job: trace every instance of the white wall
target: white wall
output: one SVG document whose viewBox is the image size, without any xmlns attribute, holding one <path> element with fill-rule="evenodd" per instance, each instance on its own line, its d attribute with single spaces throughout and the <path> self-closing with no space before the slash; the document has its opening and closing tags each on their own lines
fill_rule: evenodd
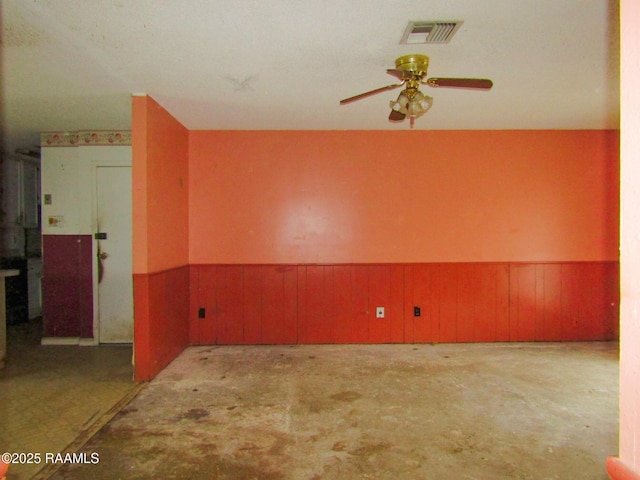
<svg viewBox="0 0 640 480">
<path fill-rule="evenodd" d="M 80 229 L 80 219 L 87 202 L 81 202 L 79 189 L 80 183 L 80 161 L 77 147 L 53 147 L 49 148 L 42 148 L 41 155 L 42 228 L 42 234 L 78 234 Z"/>
<path fill-rule="evenodd" d="M 637 135 L 640 128 L 640 92 L 637 85 L 640 80 L 640 31 L 637 26 L 640 15 L 640 3 L 635 0 L 621 1 L 621 234 L 620 259 L 621 273 L 620 375 L 620 461 L 640 478 L 640 273 L 640 206 L 638 200 L 640 196 L 640 140 Z"/>
<path fill-rule="evenodd" d="M 42 234 L 47 235 L 61 235 L 65 234 L 88 235 L 95 233 L 93 194 L 95 177 L 94 170 L 97 164 L 122 163 L 131 164 L 131 146 L 86 146 L 42 147 Z M 47 197 L 52 201 L 47 204 Z"/>
</svg>

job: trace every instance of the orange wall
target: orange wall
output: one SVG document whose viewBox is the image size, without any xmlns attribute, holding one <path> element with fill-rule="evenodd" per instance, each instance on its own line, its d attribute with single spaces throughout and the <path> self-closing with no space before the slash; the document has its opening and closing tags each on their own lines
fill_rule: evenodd
<svg viewBox="0 0 640 480">
<path fill-rule="evenodd" d="M 602 261 L 618 259 L 618 132 L 612 131 L 240 131 L 190 131 L 189 136 L 189 260 L 190 264 L 230 263 L 460 262 L 511 261 Z"/>
<path fill-rule="evenodd" d="M 134 96 L 133 101 L 133 203 L 133 273 L 150 273 L 188 264 L 188 130 L 183 126 L 152 98 L 145 96 Z"/>
<path fill-rule="evenodd" d="M 132 124 L 133 146 L 133 259 L 135 370 L 135 379 L 139 381 L 151 379 L 182 351 L 189 344 L 189 281 L 188 248 L 188 131 L 154 100 L 146 96 L 135 96 L 133 100 Z"/>
</svg>

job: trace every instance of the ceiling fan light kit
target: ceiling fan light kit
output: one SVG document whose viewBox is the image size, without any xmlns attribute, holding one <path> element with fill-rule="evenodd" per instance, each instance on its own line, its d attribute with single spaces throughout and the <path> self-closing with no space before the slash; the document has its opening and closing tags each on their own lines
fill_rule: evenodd
<svg viewBox="0 0 640 480">
<path fill-rule="evenodd" d="M 426 79 L 429 62 L 429 57 L 421 54 L 409 54 L 397 58 L 395 62 L 395 69 L 388 69 L 387 73 L 399 79 L 401 83 L 390 85 L 344 99 L 340 101 L 341 106 L 385 91 L 405 86 L 396 100 L 390 102 L 391 113 L 389 115 L 389 121 L 396 122 L 401 122 L 409 115 L 410 125 L 413 129 L 415 119 L 427 112 L 432 107 L 433 98 L 423 94 L 419 89 L 419 85 L 427 85 L 431 87 L 443 87 L 488 90 L 492 88 L 493 83 L 490 79 L 433 77 Z"/>
<path fill-rule="evenodd" d="M 421 91 L 415 90 L 410 97 L 405 91 L 401 92 L 397 100 L 389 102 L 392 110 L 392 114 L 390 114 L 389 120 L 395 122 L 403 121 L 406 117 L 408 115 L 410 119 L 410 125 L 413 129 L 415 119 L 427 112 L 431 107 L 434 98 L 424 95 Z"/>
</svg>

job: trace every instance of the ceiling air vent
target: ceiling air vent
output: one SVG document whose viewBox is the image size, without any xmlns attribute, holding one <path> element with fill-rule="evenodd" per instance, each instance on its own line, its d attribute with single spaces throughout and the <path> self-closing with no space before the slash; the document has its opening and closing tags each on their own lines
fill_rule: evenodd
<svg viewBox="0 0 640 480">
<path fill-rule="evenodd" d="M 448 43 L 462 24 L 462 21 L 410 21 L 401 39 L 400 44 L 439 44 Z"/>
</svg>

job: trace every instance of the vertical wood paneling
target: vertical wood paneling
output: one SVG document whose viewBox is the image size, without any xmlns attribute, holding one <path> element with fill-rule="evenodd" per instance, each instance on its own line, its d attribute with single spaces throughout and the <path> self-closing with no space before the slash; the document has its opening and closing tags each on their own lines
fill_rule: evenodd
<svg viewBox="0 0 640 480">
<path fill-rule="evenodd" d="M 618 265 L 614 263 L 608 264 L 596 264 L 594 267 L 598 276 L 597 281 L 593 284 L 599 286 L 594 293 L 594 298 L 597 298 L 597 310 L 604 321 L 602 322 L 594 317 L 595 329 L 602 338 L 611 339 L 615 339 L 618 335 L 619 313 L 618 307 L 619 301 L 619 272 Z"/>
<path fill-rule="evenodd" d="M 604 338 L 610 340 L 619 339 L 620 312 L 619 310 L 620 296 L 619 286 L 620 284 L 620 272 L 618 263 L 611 262 L 599 265 L 604 271 L 603 288 L 604 292 L 605 314 Z"/>
<path fill-rule="evenodd" d="M 475 273 L 473 264 L 457 264 L 457 287 L 456 300 L 457 304 L 456 325 L 456 342 L 472 342 L 474 339 L 475 315 L 476 303 L 478 303 L 478 279 Z"/>
<path fill-rule="evenodd" d="M 564 321 L 563 340 L 593 340 L 605 338 L 610 338 L 608 331 L 612 321 L 617 323 L 618 311 L 617 307 L 619 300 L 615 287 L 617 280 L 617 268 L 616 264 L 576 263 L 562 266 L 562 314 Z"/>
<path fill-rule="evenodd" d="M 311 320 L 308 310 L 307 303 L 308 296 L 307 275 L 309 266 L 301 265 L 297 267 L 298 272 L 297 276 L 298 280 L 297 304 L 298 326 L 298 341 L 302 344 L 309 344 L 310 333 L 309 328 Z"/>
<path fill-rule="evenodd" d="M 368 267 L 369 279 L 369 309 L 370 315 L 368 343 L 384 343 L 390 334 L 389 322 L 389 318 L 391 314 L 390 302 L 389 277 L 389 272 L 386 266 L 374 265 Z M 385 307 L 385 318 L 376 318 L 376 307 Z"/>
<path fill-rule="evenodd" d="M 584 336 L 580 334 L 580 323 L 585 321 L 583 307 L 585 298 L 582 286 L 583 280 L 581 277 L 585 272 L 581 272 L 580 266 L 576 264 L 568 264 L 562 266 L 562 329 L 561 340 L 566 341 L 571 339 L 584 340 Z"/>
<path fill-rule="evenodd" d="M 337 329 L 339 328 L 337 315 L 340 315 L 340 310 L 345 305 L 338 305 L 339 297 L 336 283 L 335 266 L 325 266 L 324 271 L 323 286 L 325 294 L 324 316 L 323 323 L 326 334 L 326 338 L 325 343 L 335 343 L 339 336 Z"/>
<path fill-rule="evenodd" d="M 370 314 L 369 329 L 369 343 L 396 343 L 404 341 L 403 311 L 404 301 L 403 297 L 404 283 L 404 276 L 402 266 L 398 265 L 373 265 L 368 267 L 369 275 L 369 310 Z M 376 307 L 385 307 L 385 318 L 376 318 Z"/>
<path fill-rule="evenodd" d="M 371 317 L 369 309 L 369 296 L 368 273 L 367 269 L 360 268 L 359 266 L 351 266 L 352 278 L 352 305 L 351 303 L 353 323 L 350 326 L 349 341 L 353 343 L 366 343 L 370 335 L 369 330 L 371 321 Z"/>
<path fill-rule="evenodd" d="M 390 304 L 392 316 L 389 317 L 390 325 L 390 333 L 389 342 L 398 343 L 404 342 L 404 287 L 404 270 L 402 265 L 390 265 Z"/>
<path fill-rule="evenodd" d="M 370 319 L 368 313 L 369 283 L 369 269 L 350 265 L 338 266 L 311 266 L 299 267 L 298 300 L 298 320 L 301 343 L 365 343 L 369 341 L 369 329 Z"/>
<path fill-rule="evenodd" d="M 427 264 L 425 265 L 417 265 L 418 278 L 420 282 L 417 292 L 419 302 L 415 304 L 421 307 L 421 313 L 424 317 L 421 321 L 418 317 L 416 320 L 420 326 L 419 332 L 421 336 L 415 341 L 423 342 L 440 342 L 440 295 L 439 297 L 437 278 L 438 266 Z"/>
<path fill-rule="evenodd" d="M 535 265 L 535 288 L 534 292 L 535 298 L 535 308 L 534 331 L 534 340 L 539 341 L 545 337 L 545 311 L 544 307 L 545 289 L 545 265 Z"/>
<path fill-rule="evenodd" d="M 260 344 L 263 334 L 262 315 L 261 311 L 262 299 L 262 290 L 263 278 L 259 268 L 245 267 L 243 270 L 243 301 L 242 305 L 243 311 L 243 335 L 244 343 L 250 345 Z"/>
<path fill-rule="evenodd" d="M 592 340 L 596 338 L 602 338 L 604 335 L 604 328 L 606 315 L 605 298 L 605 290 L 602 285 L 605 280 L 604 272 L 598 265 L 592 264 L 578 270 L 583 274 L 582 280 L 587 284 L 582 288 L 584 304 L 582 309 L 583 321 L 579 322 L 578 327 L 577 338 L 587 340 Z"/>
<path fill-rule="evenodd" d="M 499 308 L 499 300 L 500 293 L 497 286 L 501 285 L 503 286 L 507 283 L 499 279 L 500 273 L 504 274 L 504 270 L 499 265 L 493 264 L 480 264 L 474 266 L 474 272 L 477 283 L 477 288 L 473 338 L 473 342 L 492 342 L 498 340 L 498 319 L 500 315 Z M 506 292 L 502 292 L 503 298 Z"/>
<path fill-rule="evenodd" d="M 518 271 L 517 265 L 509 265 L 509 316 L 508 341 L 517 341 L 518 312 L 519 304 L 519 294 Z"/>
<path fill-rule="evenodd" d="M 294 344 L 298 342 L 297 323 L 297 270 L 292 266 L 262 266 L 258 267 L 263 277 L 261 296 L 262 335 L 260 343 L 267 344 Z"/>
<path fill-rule="evenodd" d="M 304 343 L 328 343 L 330 338 L 330 330 L 327 324 L 327 305 L 328 295 L 325 280 L 326 266 L 305 266 L 304 273 L 299 280 L 298 307 L 299 321 L 303 326 L 300 331 L 301 335 L 301 341 Z"/>
<path fill-rule="evenodd" d="M 283 278 L 283 282 L 284 294 L 283 298 L 284 306 L 283 311 L 284 327 L 282 331 L 282 337 L 285 343 L 290 344 L 294 344 L 298 343 L 297 303 L 297 269 L 288 266 L 280 272 Z"/>
<path fill-rule="evenodd" d="M 329 314 L 333 319 L 331 342 L 344 343 L 353 343 L 358 341 L 355 328 L 358 319 L 355 304 L 354 290 L 353 266 L 332 266 L 331 271 L 332 277 L 331 281 L 332 287 L 332 294 L 329 303 L 333 306 L 332 310 Z"/>
<path fill-rule="evenodd" d="M 435 337 L 435 341 L 478 342 L 488 342 L 509 339 L 508 310 L 509 288 L 509 271 L 504 265 L 494 264 L 476 264 L 466 263 L 431 266 L 436 269 L 434 276 L 436 280 L 431 287 L 434 292 L 434 297 L 431 303 L 438 306 L 437 310 L 433 307 L 428 313 L 440 316 L 440 335 Z"/>
<path fill-rule="evenodd" d="M 154 375 L 171 362 L 187 345 L 189 341 L 188 323 L 189 305 L 189 270 L 188 265 L 146 275 L 148 279 L 148 299 L 150 328 L 148 329 L 151 365 Z"/>
<path fill-rule="evenodd" d="M 543 286 L 543 303 L 542 307 L 543 313 L 543 329 L 539 336 L 535 340 L 544 341 L 560 341 L 563 337 L 562 290 L 562 265 L 556 264 L 546 264 L 542 266 L 544 279 Z"/>
<path fill-rule="evenodd" d="M 195 312 L 200 308 L 205 308 L 206 317 L 198 320 L 198 336 L 200 344 L 240 344 L 244 342 L 243 333 L 243 268 L 239 266 L 208 266 L 199 268 L 198 275 L 198 305 Z"/>
<path fill-rule="evenodd" d="M 135 347 L 133 351 L 135 368 L 134 373 L 135 381 L 142 381 L 152 378 L 157 373 L 153 368 L 154 361 L 152 359 L 153 355 L 151 347 L 150 334 L 151 327 L 150 310 L 149 276 L 145 274 L 133 274 L 133 288 L 135 311 L 134 331 Z"/>
<path fill-rule="evenodd" d="M 405 343 L 416 343 L 417 333 L 419 324 L 413 314 L 413 308 L 416 303 L 417 297 L 416 293 L 417 287 L 414 282 L 415 278 L 415 273 L 418 268 L 416 265 L 405 265 L 404 270 L 405 293 L 404 300 L 404 314 L 405 336 Z M 423 311 L 421 315 L 425 315 Z"/>
<path fill-rule="evenodd" d="M 215 266 L 198 267 L 198 278 L 197 293 L 198 301 L 196 311 L 201 308 L 205 308 L 206 318 L 198 318 L 198 344 L 216 344 L 217 340 L 217 322 L 215 318 L 216 298 L 217 285 L 216 280 L 217 271 L 221 267 Z"/>
<path fill-rule="evenodd" d="M 332 266 L 330 269 L 330 275 L 329 282 L 331 286 L 330 291 L 329 302 L 328 321 L 331 322 L 331 342 L 344 343 L 350 343 L 351 333 L 351 327 L 355 320 L 352 316 L 352 290 L 353 292 L 352 270 L 352 266 Z"/>
<path fill-rule="evenodd" d="M 199 298 L 199 275 L 202 268 L 195 266 L 190 266 L 189 269 L 189 326 L 189 340 L 190 344 L 200 344 L 200 319 L 198 318 Z"/>
<path fill-rule="evenodd" d="M 434 302 L 438 309 L 439 341 L 445 343 L 456 342 L 457 336 L 458 279 L 457 270 L 457 264 L 438 264 L 434 271 L 434 291 L 435 295 Z"/>
<path fill-rule="evenodd" d="M 510 324 L 510 269 L 508 264 L 499 264 L 496 268 L 496 315 L 495 319 L 496 325 L 496 335 L 495 340 L 501 342 L 508 341 L 510 337 L 510 332 L 509 328 Z"/>
<path fill-rule="evenodd" d="M 243 344 L 243 267 L 239 266 L 222 266 L 216 268 L 215 283 L 215 306 L 212 312 L 215 321 L 216 339 L 216 344 Z"/>
<path fill-rule="evenodd" d="M 510 270 L 510 341 L 532 341 L 535 339 L 536 305 L 536 264 L 513 264 Z"/>
<path fill-rule="evenodd" d="M 152 378 L 174 359 L 190 343 L 188 317 L 190 309 L 190 296 L 189 292 L 190 270 L 188 265 L 151 274 L 134 274 L 133 278 L 135 303 L 136 307 L 134 327 L 135 331 L 135 381 L 148 380 Z"/>
<path fill-rule="evenodd" d="M 440 303 L 441 298 L 437 289 L 440 285 L 434 279 L 439 271 L 439 266 L 431 264 L 415 264 L 405 266 L 405 287 L 406 291 L 405 310 L 405 342 L 425 343 L 440 342 L 439 329 Z M 414 314 L 414 307 L 420 307 L 421 314 L 418 318 Z"/>
<path fill-rule="evenodd" d="M 207 308 L 207 319 L 192 319 L 190 338 L 200 344 L 217 343 L 356 343 L 546 341 L 598 340 L 617 338 L 618 292 L 618 265 L 614 263 L 585 262 L 581 263 L 515 264 L 428 264 L 253 266 L 249 265 L 192 267 L 189 280 L 192 284 L 190 316 L 197 316 L 198 306 Z M 385 307 L 385 318 L 377 319 L 374 310 L 379 306 Z M 413 316 L 413 306 L 421 307 L 421 317 Z"/>
</svg>

